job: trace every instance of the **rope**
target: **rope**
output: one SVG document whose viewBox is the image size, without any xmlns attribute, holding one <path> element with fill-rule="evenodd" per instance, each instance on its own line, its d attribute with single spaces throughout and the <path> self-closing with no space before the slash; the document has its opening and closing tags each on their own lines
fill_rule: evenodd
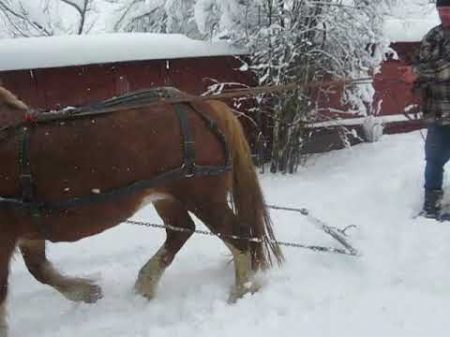
<svg viewBox="0 0 450 337">
<path fill-rule="evenodd" d="M 220 93 L 216 94 L 210 94 L 202 96 L 197 97 L 193 96 L 195 100 L 223 99 L 247 96 L 255 96 L 260 94 L 264 94 L 275 93 L 299 89 L 313 88 L 318 87 L 324 86 L 343 85 L 351 85 L 373 83 L 373 77 L 364 77 L 366 78 L 352 79 L 346 79 L 322 81 L 315 81 L 304 84 L 292 83 L 276 85 L 253 87 L 238 89 L 225 90 Z"/>
</svg>

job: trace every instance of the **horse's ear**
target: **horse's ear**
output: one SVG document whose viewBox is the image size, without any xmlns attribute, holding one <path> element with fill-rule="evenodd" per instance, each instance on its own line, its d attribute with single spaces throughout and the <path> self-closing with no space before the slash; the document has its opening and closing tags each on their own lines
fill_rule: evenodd
<svg viewBox="0 0 450 337">
<path fill-rule="evenodd" d="M 6 101 L 5 104 L 11 108 L 15 109 L 24 110 L 28 110 L 28 106 L 24 103 L 18 99 L 14 101 Z"/>
<path fill-rule="evenodd" d="M 15 109 L 23 110 L 27 110 L 29 108 L 28 107 L 25 103 L 20 100 L 13 94 L 8 90 L 3 87 L 0 86 L 0 98 L 3 102 L 5 104 L 9 107 Z"/>
</svg>

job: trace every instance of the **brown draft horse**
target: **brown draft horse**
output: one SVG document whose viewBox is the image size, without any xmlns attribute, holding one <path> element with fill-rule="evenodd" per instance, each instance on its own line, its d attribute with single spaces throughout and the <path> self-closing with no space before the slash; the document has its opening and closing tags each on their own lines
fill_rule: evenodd
<svg viewBox="0 0 450 337">
<path fill-rule="evenodd" d="M 279 246 L 275 243 L 269 216 L 241 125 L 229 107 L 221 102 L 211 100 L 194 104 L 213 119 L 226 139 L 230 150 L 231 170 L 215 176 L 185 177 L 154 187 L 96 203 L 70 207 L 43 215 L 37 220 L 28 210 L 0 205 L 0 337 L 7 336 L 5 307 L 9 261 L 17 245 L 20 249 L 27 267 L 37 280 L 54 288 L 67 298 L 74 301 L 94 302 L 102 296 L 100 287 L 87 279 L 67 277 L 58 272 L 46 258 L 45 239 L 53 242 L 73 241 L 99 233 L 124 221 L 145 204 L 152 202 L 164 223 L 194 231 L 195 225 L 188 212 L 193 213 L 223 240 L 232 253 L 235 267 L 235 283 L 229 299 L 233 301 L 247 293 L 256 291 L 258 286 L 253 278 L 254 272 L 271 266 L 274 259 L 280 263 L 284 260 Z M 149 179 L 183 164 L 182 137 L 179 121 L 174 112 L 174 104 L 162 103 L 134 108 L 98 116 L 46 123 L 29 127 L 29 158 L 36 198 L 51 202 L 100 193 L 141 180 Z M 150 299 L 154 296 L 157 285 L 163 273 L 192 233 L 167 230 L 166 240 L 161 248 L 140 270 L 135 286 L 136 292 Z M 24 192 L 20 180 L 20 141 L 18 129 L 0 133 L 0 198 L 17 198 Z M 193 104 L 183 104 L 191 127 L 198 165 L 221 165 L 225 162 L 223 145 L 195 112 Z M 7 90 L 0 87 L 0 123 L 24 120 L 28 107 Z M 236 238 L 235 235 L 260 238 L 255 242 Z"/>
</svg>

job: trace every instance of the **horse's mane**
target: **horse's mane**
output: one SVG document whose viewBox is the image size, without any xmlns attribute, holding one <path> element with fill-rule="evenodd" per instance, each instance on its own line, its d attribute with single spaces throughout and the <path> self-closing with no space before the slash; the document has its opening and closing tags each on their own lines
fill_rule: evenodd
<svg viewBox="0 0 450 337">
<path fill-rule="evenodd" d="M 21 110 L 26 110 L 29 108 L 28 107 L 25 103 L 20 100 L 13 94 L 9 91 L 3 87 L 0 86 L 0 103 L 3 103 L 12 108 L 18 109 Z"/>
</svg>

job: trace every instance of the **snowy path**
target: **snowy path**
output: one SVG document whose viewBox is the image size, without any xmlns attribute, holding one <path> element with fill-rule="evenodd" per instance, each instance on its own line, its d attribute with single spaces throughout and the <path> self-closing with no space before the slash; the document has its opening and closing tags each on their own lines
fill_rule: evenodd
<svg viewBox="0 0 450 337">
<path fill-rule="evenodd" d="M 98 236 L 72 244 L 49 245 L 51 259 L 67 274 L 94 277 L 104 289 L 104 299 L 93 305 L 70 303 L 53 290 L 36 282 L 25 269 L 22 259 L 18 256 L 12 264 L 11 287 L 9 302 L 11 337 L 67 337 L 208 336 L 220 337 L 231 336 L 354 337 L 381 336 L 449 336 L 450 325 L 450 224 L 438 224 L 430 220 L 410 218 L 420 209 L 422 190 L 423 153 L 420 132 L 386 137 L 377 143 L 365 144 L 312 158 L 307 167 L 294 176 L 263 176 L 262 181 L 268 202 L 288 206 L 309 208 L 314 215 L 333 225 L 344 226 L 353 223 L 360 226 L 358 231 L 352 233 L 354 244 L 364 253 L 361 258 L 316 253 L 285 247 L 286 264 L 264 276 L 265 286 L 258 294 L 244 298 L 235 305 L 226 305 L 228 291 L 233 281 L 232 266 L 227 264 L 229 254 L 218 239 L 195 236 L 188 242 L 164 277 L 157 298 L 149 303 L 133 294 L 131 289 L 139 268 L 162 243 L 162 231 L 123 225 Z M 297 214 L 272 211 L 278 239 L 313 244 L 335 244 Z M 150 207 L 137 214 L 135 218 L 161 222 Z"/>
</svg>

